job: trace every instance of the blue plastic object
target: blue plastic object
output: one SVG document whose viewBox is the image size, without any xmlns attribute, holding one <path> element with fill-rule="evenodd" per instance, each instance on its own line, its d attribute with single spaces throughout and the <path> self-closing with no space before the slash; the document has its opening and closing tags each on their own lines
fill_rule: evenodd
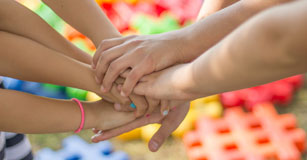
<svg viewBox="0 0 307 160">
<path fill-rule="evenodd" d="M 52 86 L 48 84 L 43 84 L 35 82 L 24 81 L 12 78 L 6 77 L 2 77 L 4 86 L 7 89 L 20 91 L 36 95 L 46 97 L 60 99 L 68 99 L 67 95 L 66 95 L 64 87 L 59 86 L 54 88 L 53 90 L 45 86 Z M 56 85 L 51 85 L 54 86 Z"/>
<path fill-rule="evenodd" d="M 20 91 L 24 82 L 20 80 L 15 79 L 7 77 L 2 77 L 4 86 L 5 88 L 13 90 L 17 90 Z"/>
<path fill-rule="evenodd" d="M 99 143 L 94 144 L 90 144 L 86 142 L 78 136 L 74 135 L 67 138 L 63 140 L 62 144 L 63 148 L 57 151 L 54 151 L 48 148 L 38 151 L 35 160 L 89 160 L 128 160 L 130 159 L 128 155 L 124 152 L 118 151 L 114 152 L 112 144 L 108 141 L 103 141 Z"/>
</svg>

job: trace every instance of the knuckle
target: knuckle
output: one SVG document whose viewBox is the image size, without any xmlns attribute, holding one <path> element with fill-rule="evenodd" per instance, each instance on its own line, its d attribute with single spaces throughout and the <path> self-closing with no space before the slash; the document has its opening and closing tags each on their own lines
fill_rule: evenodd
<svg viewBox="0 0 307 160">
<path fill-rule="evenodd" d="M 137 80 L 138 76 L 139 76 L 139 72 L 135 71 L 131 71 L 131 72 L 128 78 L 134 81 Z"/>
<path fill-rule="evenodd" d="M 105 45 L 109 44 L 110 40 L 102 40 L 100 44 L 101 47 L 105 46 Z"/>
<path fill-rule="evenodd" d="M 118 64 L 116 62 L 112 62 L 109 67 L 109 70 L 113 71 L 118 69 Z"/>
<path fill-rule="evenodd" d="M 130 45 L 134 46 L 139 44 L 143 41 L 142 40 L 134 39 L 130 41 L 129 40 L 128 45 Z"/>
<path fill-rule="evenodd" d="M 108 52 L 103 52 L 105 53 L 101 54 L 101 58 L 100 59 L 101 63 L 105 65 L 108 64 L 111 59 L 110 60 L 110 56 L 107 55 L 109 55 Z"/>
</svg>

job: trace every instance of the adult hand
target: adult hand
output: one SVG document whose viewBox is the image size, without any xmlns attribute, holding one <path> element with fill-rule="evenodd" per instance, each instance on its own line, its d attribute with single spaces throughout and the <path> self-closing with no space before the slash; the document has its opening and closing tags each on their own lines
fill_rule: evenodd
<svg viewBox="0 0 307 160">
<path fill-rule="evenodd" d="M 194 77 L 192 70 L 193 68 L 192 63 L 183 64 L 174 66 L 163 70 L 158 72 L 153 73 L 142 78 L 139 82 L 134 89 L 134 93 L 139 95 L 143 95 L 146 97 L 163 100 L 192 100 L 200 97 L 207 96 L 201 93 L 196 93 L 194 90 L 197 85 L 197 81 Z"/>
<path fill-rule="evenodd" d="M 127 77 L 122 88 L 121 96 L 128 96 L 130 94 L 140 78 L 147 74 L 158 71 L 175 64 L 190 61 L 192 60 L 188 53 L 193 52 L 191 48 L 186 47 L 185 37 L 180 30 L 166 33 L 154 35 L 130 36 L 105 40 L 101 44 L 94 56 L 92 65 L 95 69 L 98 83 L 101 84 L 103 90 L 106 92 L 110 90 L 114 82 L 120 74 L 131 67 L 131 71 Z"/>
<path fill-rule="evenodd" d="M 158 112 L 156 112 L 149 117 L 142 117 L 135 120 L 127 124 L 117 128 L 97 133 L 99 131 L 97 130 L 95 131 L 96 135 L 92 137 L 92 142 L 97 143 L 104 140 L 117 136 L 121 134 L 146 125 L 155 123 L 159 123 L 162 125 L 159 129 L 154 135 L 150 141 L 148 145 L 149 145 L 149 149 L 153 152 L 157 151 L 161 146 L 164 142 L 171 134 L 181 123 L 184 119 L 186 115 L 189 110 L 189 103 L 186 103 L 179 106 L 172 110 L 170 112 L 166 117 L 164 117 Z"/>
</svg>

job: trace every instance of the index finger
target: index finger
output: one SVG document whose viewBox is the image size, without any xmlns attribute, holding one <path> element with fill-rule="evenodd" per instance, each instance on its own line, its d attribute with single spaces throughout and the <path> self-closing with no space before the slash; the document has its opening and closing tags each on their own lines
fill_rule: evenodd
<svg viewBox="0 0 307 160">
<path fill-rule="evenodd" d="M 131 39 L 132 38 L 136 36 L 125 36 L 127 37 L 122 37 L 109 39 L 103 40 L 99 45 L 99 46 L 96 51 L 93 58 L 92 67 L 95 68 L 99 59 L 99 58 L 103 51 L 104 51 L 113 47 L 121 44 L 127 40 Z"/>
</svg>

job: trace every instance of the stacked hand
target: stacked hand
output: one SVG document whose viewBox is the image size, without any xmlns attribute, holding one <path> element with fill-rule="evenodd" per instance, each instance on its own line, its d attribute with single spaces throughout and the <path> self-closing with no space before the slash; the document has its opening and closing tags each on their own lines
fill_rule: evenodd
<svg viewBox="0 0 307 160">
<path fill-rule="evenodd" d="M 117 94 L 120 93 L 121 97 L 131 99 L 136 105 L 137 119 L 123 126 L 109 130 L 100 131 L 97 129 L 93 132 L 98 133 L 92 138 L 93 142 L 98 142 L 118 135 L 148 124 L 161 122 L 162 126 L 149 143 L 149 147 L 151 151 L 157 151 L 168 136 L 177 128 L 184 118 L 189 109 L 189 103 L 185 102 L 196 95 L 189 95 L 184 93 L 185 86 L 178 83 L 176 78 L 182 78 L 189 79 L 189 77 L 180 77 L 181 72 L 190 72 L 191 66 L 187 64 L 170 67 L 175 64 L 183 63 L 192 60 L 192 57 L 186 56 L 186 50 L 184 47 L 182 38 L 176 34 L 171 32 L 160 35 L 142 36 L 131 36 L 120 38 L 111 39 L 103 41 L 97 50 L 93 60 L 92 66 L 95 71 L 96 81 L 101 86 L 101 90 L 104 94 L 117 88 Z M 116 110 L 125 111 L 132 110 L 129 106 L 125 105 L 115 104 Z M 133 101 L 133 97 L 137 97 L 137 101 Z"/>
</svg>

